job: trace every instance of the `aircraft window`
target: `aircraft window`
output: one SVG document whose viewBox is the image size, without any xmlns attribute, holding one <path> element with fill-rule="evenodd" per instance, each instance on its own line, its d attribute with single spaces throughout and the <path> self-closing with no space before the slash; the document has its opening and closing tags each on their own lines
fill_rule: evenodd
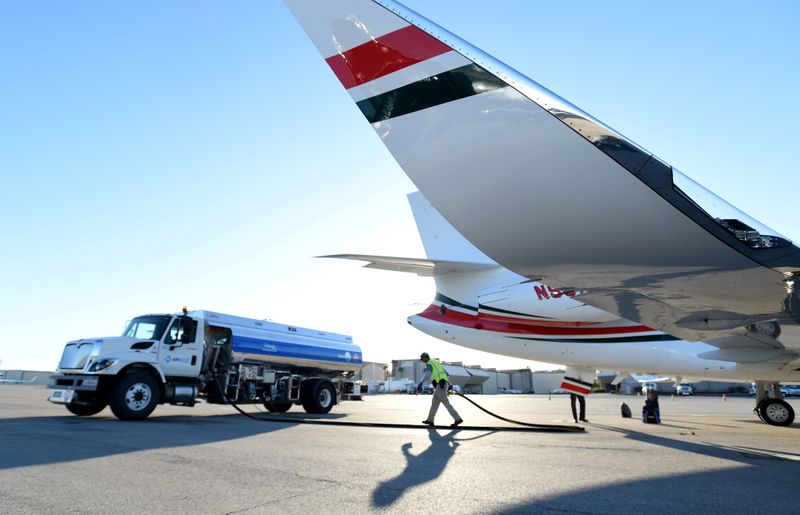
<svg viewBox="0 0 800 515">
<path fill-rule="evenodd" d="M 135 338 L 146 339 L 160 340 L 171 318 L 170 316 L 146 316 L 135 318 L 129 323 L 127 329 L 123 332 L 123 336 Z"/>
<path fill-rule="evenodd" d="M 672 172 L 674 189 L 702 210 L 718 224 L 734 235 L 738 239 L 754 249 L 783 247 L 792 245 L 790 240 L 752 218 L 677 170 L 673 168 Z"/>
</svg>

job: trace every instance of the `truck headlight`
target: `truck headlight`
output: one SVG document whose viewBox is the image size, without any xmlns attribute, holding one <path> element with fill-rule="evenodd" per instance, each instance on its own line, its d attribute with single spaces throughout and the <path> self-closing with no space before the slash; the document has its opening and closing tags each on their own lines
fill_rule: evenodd
<svg viewBox="0 0 800 515">
<path fill-rule="evenodd" d="M 90 366 L 89 371 L 94 372 L 100 371 L 108 368 L 116 364 L 118 360 L 115 358 L 108 358 L 100 360 L 94 363 Z"/>
</svg>

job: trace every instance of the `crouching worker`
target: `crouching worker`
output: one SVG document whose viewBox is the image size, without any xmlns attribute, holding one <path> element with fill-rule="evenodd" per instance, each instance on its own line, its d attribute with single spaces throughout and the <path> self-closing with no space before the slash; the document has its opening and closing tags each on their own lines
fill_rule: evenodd
<svg viewBox="0 0 800 515">
<path fill-rule="evenodd" d="M 426 365 L 423 375 L 417 386 L 417 391 L 420 392 L 423 384 L 428 377 L 433 385 L 433 395 L 431 407 L 427 419 L 421 422 L 430 426 L 434 426 L 434 419 L 440 403 L 443 404 L 455 421 L 450 427 L 456 427 L 464 421 L 448 401 L 448 388 L 449 378 L 443 366 L 439 361 L 430 358 L 427 352 L 422 352 L 420 358 Z"/>
<path fill-rule="evenodd" d="M 647 391 L 645 405 L 643 408 L 643 422 L 661 424 L 660 415 L 660 411 L 658 399 L 658 391 L 654 388 L 649 388 Z"/>
</svg>

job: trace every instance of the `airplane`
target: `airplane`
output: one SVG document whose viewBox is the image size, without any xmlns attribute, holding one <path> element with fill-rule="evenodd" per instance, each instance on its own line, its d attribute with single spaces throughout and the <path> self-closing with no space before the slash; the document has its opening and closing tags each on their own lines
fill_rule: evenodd
<svg viewBox="0 0 800 515">
<path fill-rule="evenodd" d="M 800 249 L 793 242 L 734 207 L 647 150 L 545 88 L 394 0 L 283 0 L 398 164 L 426 197 L 456 230 L 495 262 L 529 281 L 526 286 L 546 284 L 561 292 L 581 292 L 579 301 L 621 319 L 703 347 L 705 357 L 752 368 L 773 369 L 777 363 L 787 374 L 800 370 L 800 296 L 796 282 L 800 277 Z M 758 380 L 757 412 L 770 423 L 791 423 L 795 415 L 772 380 Z"/>
<path fill-rule="evenodd" d="M 566 379 L 561 388 L 588 396 L 597 370 L 613 370 L 620 371 L 612 383 L 616 385 L 630 375 L 639 382 L 664 382 L 673 377 L 676 385 L 686 378 L 765 382 L 800 381 L 800 371 L 786 369 L 783 362 L 753 363 L 716 359 L 717 347 L 707 343 L 686 341 L 603 311 L 582 302 L 583 292 L 558 290 L 538 281 L 532 281 L 497 264 L 456 231 L 419 191 L 407 196 L 426 254 L 426 258 L 417 258 L 348 254 L 329 255 L 320 257 L 367 261 L 366 268 L 412 273 L 435 279 L 436 297 L 426 309 L 408 318 L 408 323 L 426 334 L 454 344 L 477 350 L 518 358 L 566 365 Z M 777 425 L 791 425 L 794 412 L 791 406 L 777 397 L 769 404 L 783 407 L 793 415 L 788 418 L 775 418 L 769 409 L 762 418 Z"/>
</svg>

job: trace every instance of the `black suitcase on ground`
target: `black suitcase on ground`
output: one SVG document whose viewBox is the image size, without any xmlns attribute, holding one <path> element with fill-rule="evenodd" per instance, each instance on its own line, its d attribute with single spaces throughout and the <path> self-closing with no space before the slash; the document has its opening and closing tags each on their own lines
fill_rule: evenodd
<svg viewBox="0 0 800 515">
<path fill-rule="evenodd" d="M 650 405 L 645 405 L 642 410 L 642 418 L 644 423 L 651 423 L 656 424 L 660 423 L 660 419 L 658 409 L 657 407 Z"/>
</svg>

